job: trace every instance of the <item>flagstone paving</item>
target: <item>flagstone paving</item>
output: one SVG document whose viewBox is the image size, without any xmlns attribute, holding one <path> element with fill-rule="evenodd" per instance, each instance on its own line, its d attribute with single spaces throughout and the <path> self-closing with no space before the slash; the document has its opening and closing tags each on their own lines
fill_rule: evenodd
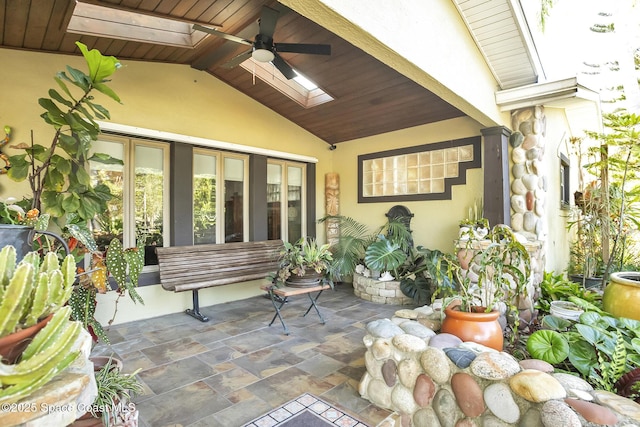
<svg viewBox="0 0 640 427">
<path fill-rule="evenodd" d="M 358 383 L 365 370 L 364 361 L 365 347 L 361 340 L 365 336 L 364 325 L 373 320 L 391 317 L 396 310 L 407 307 L 375 304 L 356 297 L 350 284 L 340 283 L 331 291 L 325 291 L 317 303 L 327 323 L 323 326 L 313 311 L 303 318 L 309 299 L 302 296 L 291 299 L 284 307 L 282 313 L 291 335 L 284 335 L 282 325 L 277 321 L 269 328 L 274 312 L 272 302 L 262 296 L 201 308 L 210 321 L 203 323 L 183 313 L 179 313 L 112 326 L 108 332 L 112 345 L 99 344 L 94 348 L 93 355 L 113 355 L 124 361 L 124 370 L 129 373 L 139 369 L 138 377 L 144 386 L 145 394 L 135 398 L 140 414 L 139 427 L 191 426 L 230 427 L 240 426 L 306 392 L 310 393 L 356 416 L 371 426 L 376 426 L 389 416 L 388 411 L 374 407 L 358 395 Z"/>
</svg>

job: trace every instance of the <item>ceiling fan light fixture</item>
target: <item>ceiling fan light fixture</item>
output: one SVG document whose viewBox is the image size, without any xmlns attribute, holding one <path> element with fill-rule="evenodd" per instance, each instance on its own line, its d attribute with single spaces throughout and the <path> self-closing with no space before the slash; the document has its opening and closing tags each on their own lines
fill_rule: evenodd
<svg viewBox="0 0 640 427">
<path fill-rule="evenodd" d="M 275 56 L 272 51 L 265 49 L 254 49 L 252 53 L 252 58 L 256 60 L 257 61 L 267 63 L 272 61 L 275 57 Z"/>
</svg>

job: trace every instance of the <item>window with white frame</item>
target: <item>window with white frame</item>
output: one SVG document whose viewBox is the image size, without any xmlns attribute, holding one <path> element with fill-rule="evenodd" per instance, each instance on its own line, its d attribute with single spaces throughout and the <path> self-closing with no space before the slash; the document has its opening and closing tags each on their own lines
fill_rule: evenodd
<svg viewBox="0 0 640 427">
<path fill-rule="evenodd" d="M 247 156 L 237 155 L 209 150 L 195 149 L 193 160 L 193 234 L 194 244 L 237 242 L 245 241 L 248 217 L 246 213 L 248 209 L 248 200 L 246 196 L 248 189 L 247 169 L 248 161 Z"/>
<path fill-rule="evenodd" d="M 267 164 L 268 239 L 281 239 L 293 243 L 305 235 L 305 191 L 306 185 L 305 181 L 306 165 L 297 163 L 271 160 Z"/>
<path fill-rule="evenodd" d="M 134 247 L 138 241 L 143 241 L 145 248 L 145 265 L 153 265 L 157 264 L 154 248 L 168 242 L 168 229 L 169 219 L 165 212 L 169 212 L 168 182 L 169 144 L 121 137 L 102 136 L 93 145 L 93 150 L 98 153 L 105 153 L 123 161 L 123 165 L 90 162 L 90 171 L 93 185 L 104 184 L 110 189 L 113 197 L 108 203 L 108 209 L 95 217 L 91 222 L 91 229 L 100 249 L 104 249 L 114 237 L 120 239 L 125 247 Z"/>
</svg>

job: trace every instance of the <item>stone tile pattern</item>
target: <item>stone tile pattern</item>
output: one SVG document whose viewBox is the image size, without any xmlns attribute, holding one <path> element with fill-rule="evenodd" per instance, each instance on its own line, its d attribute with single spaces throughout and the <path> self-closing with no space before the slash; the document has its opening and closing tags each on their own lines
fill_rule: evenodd
<svg viewBox="0 0 640 427">
<path fill-rule="evenodd" d="M 356 296 L 365 300 L 380 304 L 401 305 L 414 305 L 414 301 L 410 298 L 404 295 L 400 288 L 400 281 L 381 281 L 355 273 L 353 277 L 353 284 L 354 292 Z"/>
<path fill-rule="evenodd" d="M 278 321 L 269 327 L 274 311 L 271 301 L 261 296 L 201 308 L 211 321 L 203 323 L 181 312 L 153 318 L 111 326 L 107 332 L 112 344 L 99 343 L 92 351 L 92 355 L 113 355 L 123 360 L 125 373 L 140 370 L 137 375 L 146 392 L 134 399 L 140 413 L 139 427 L 155 427 L 179 425 L 186 427 L 238 427 L 306 393 L 313 395 L 345 414 L 350 414 L 369 426 L 376 426 L 385 420 L 392 412 L 376 407 L 358 394 L 358 383 L 366 371 L 364 358 L 365 348 L 362 344 L 365 323 L 375 320 L 390 317 L 403 306 L 381 305 L 357 298 L 350 283 L 336 284 L 335 291 L 325 291 L 317 302 L 327 323 L 322 326 L 314 312 L 302 317 L 309 304 L 307 296 L 292 297 L 281 311 L 292 334 L 287 337 Z"/>
<path fill-rule="evenodd" d="M 519 362 L 509 354 L 485 347 L 475 343 L 462 343 L 459 338 L 448 334 L 420 334 L 423 338 L 408 334 L 407 322 L 417 323 L 429 311 L 401 309 L 390 319 L 379 319 L 366 324 L 367 335 L 362 339 L 366 347 L 365 360 L 367 371 L 359 385 L 360 395 L 375 405 L 394 412 L 386 421 L 394 419 L 402 425 L 429 426 L 433 425 L 452 426 L 518 426 L 571 427 L 603 425 L 623 427 L 640 425 L 640 404 L 610 392 L 594 389 L 580 377 L 554 371 L 552 365 L 532 359 Z M 440 316 L 435 310 L 431 316 Z"/>
<path fill-rule="evenodd" d="M 247 424 L 243 427 L 274 427 L 286 422 L 306 410 L 310 411 L 327 421 L 327 425 L 334 425 L 340 427 L 368 427 L 356 419 L 334 407 L 328 403 L 310 394 L 306 393 L 301 396 L 283 405 L 267 414 L 261 416 Z"/>
</svg>

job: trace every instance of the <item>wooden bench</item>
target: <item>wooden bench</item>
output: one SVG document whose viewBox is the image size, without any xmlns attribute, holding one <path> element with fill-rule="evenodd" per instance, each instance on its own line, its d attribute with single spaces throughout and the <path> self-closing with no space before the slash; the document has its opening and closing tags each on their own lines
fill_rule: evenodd
<svg viewBox="0 0 640 427">
<path fill-rule="evenodd" d="M 283 240 L 270 240 L 268 241 L 242 242 L 185 246 L 161 247 L 155 249 L 158 257 L 161 285 L 165 290 L 177 292 L 192 291 L 193 303 L 193 309 L 187 309 L 186 313 L 203 322 L 210 320 L 199 311 L 198 290 L 205 288 L 219 286 L 263 278 L 278 269 L 280 251 L 283 247 Z"/>
</svg>

